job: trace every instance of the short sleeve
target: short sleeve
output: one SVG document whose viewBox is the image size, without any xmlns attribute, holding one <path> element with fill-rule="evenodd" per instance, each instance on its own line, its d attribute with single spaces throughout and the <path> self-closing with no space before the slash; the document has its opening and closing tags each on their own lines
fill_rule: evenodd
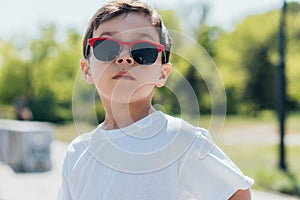
<svg viewBox="0 0 300 200">
<path fill-rule="evenodd" d="M 224 200 L 229 198 L 239 189 L 248 189 L 254 182 L 254 180 L 244 175 L 238 167 L 231 161 L 227 155 L 209 139 L 209 135 L 207 131 L 203 129 L 199 129 L 199 133 L 196 141 L 184 157 L 183 157 L 179 173 L 179 183 L 181 199 L 205 199 Z"/>
</svg>

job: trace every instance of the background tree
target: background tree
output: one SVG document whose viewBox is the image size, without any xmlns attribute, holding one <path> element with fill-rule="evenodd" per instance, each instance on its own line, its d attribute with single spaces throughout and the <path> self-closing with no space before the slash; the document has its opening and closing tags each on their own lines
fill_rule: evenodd
<svg viewBox="0 0 300 200">
<path fill-rule="evenodd" d="M 278 46 L 277 35 L 279 16 L 279 11 L 275 10 L 264 14 L 249 17 L 239 24 L 233 32 L 222 34 L 216 45 L 216 61 L 222 73 L 227 92 L 228 99 L 235 101 L 228 104 L 230 111 L 242 113 L 256 113 L 265 109 L 274 109 L 274 81 L 275 66 L 277 65 L 279 57 L 277 51 Z M 287 19 L 288 45 L 287 59 L 288 101 L 289 107 L 294 109 L 299 107 L 299 93 L 294 92 L 300 88 L 299 81 L 296 81 L 296 76 L 299 77 L 299 64 L 297 64 L 299 57 L 297 52 L 300 41 L 295 36 L 299 31 L 299 26 L 296 26 L 295 21 L 299 16 L 299 3 L 294 2 L 288 4 L 288 16 L 291 20 Z"/>
<path fill-rule="evenodd" d="M 205 22 L 210 7 L 197 1 L 192 4 L 183 5 L 189 8 L 184 14 L 173 11 L 159 11 L 166 25 L 170 29 L 180 32 L 184 30 L 201 45 L 216 63 L 225 85 L 227 100 L 227 112 L 234 114 L 254 114 L 266 109 L 273 109 L 274 73 L 274 66 L 278 63 L 277 42 L 277 35 L 279 16 L 279 11 L 275 10 L 267 13 L 248 17 L 236 26 L 232 32 L 226 32 L 217 27 L 208 26 Z M 0 109 L 7 106 L 12 106 L 17 98 L 24 94 L 27 98 L 35 120 L 44 120 L 58 122 L 72 119 L 72 94 L 75 77 L 79 69 L 79 60 L 81 56 L 81 45 L 82 35 L 73 29 L 65 30 L 64 38 L 58 38 L 56 25 L 48 25 L 40 28 L 39 36 L 32 38 L 23 37 L 19 40 L 0 40 Z M 202 75 L 181 55 L 171 54 L 171 60 L 173 67 L 173 71 L 168 82 L 168 87 L 162 88 L 155 93 L 154 104 L 158 103 L 167 112 L 173 114 L 180 114 L 180 107 L 177 97 L 172 90 L 182 86 L 176 73 L 183 75 L 194 89 L 196 95 L 199 101 L 200 110 L 209 113 L 211 105 L 210 95 L 206 87 L 214 77 L 206 77 L 205 82 Z M 288 105 L 290 109 L 299 109 L 300 105 L 300 25 L 300 4 L 296 2 L 289 2 L 287 9 L 287 45 L 286 64 Z M 203 55 L 194 54 L 193 49 L 177 38 L 173 37 L 173 48 L 180 49 L 176 52 L 183 52 L 192 60 L 201 61 L 203 65 L 209 67 Z M 99 120 L 103 117 L 101 105 L 97 106 Z M 182 103 L 188 105 L 190 100 L 186 97 Z M 186 20 L 180 21 L 181 18 Z"/>
<path fill-rule="evenodd" d="M 0 68 L 0 101 L 4 104 L 11 104 L 20 96 L 25 96 L 29 103 L 29 106 L 32 111 L 34 120 L 43 120 L 57 122 L 72 119 L 72 112 L 71 107 L 72 103 L 72 90 L 74 82 L 74 78 L 79 68 L 80 50 L 81 37 L 75 30 L 67 30 L 66 39 L 58 44 L 56 37 L 56 27 L 52 25 L 41 27 L 39 38 L 26 41 L 23 45 L 19 46 L 13 43 L 7 42 L 2 44 L 0 48 L 2 56 L 2 64 Z"/>
</svg>

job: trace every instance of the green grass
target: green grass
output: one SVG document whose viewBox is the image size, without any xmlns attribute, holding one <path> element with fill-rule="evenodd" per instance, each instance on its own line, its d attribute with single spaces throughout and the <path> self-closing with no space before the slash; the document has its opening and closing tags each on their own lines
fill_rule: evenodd
<svg viewBox="0 0 300 200">
<path fill-rule="evenodd" d="M 235 145 L 219 145 L 223 150 L 237 165 L 245 174 L 255 179 L 254 189 L 263 190 L 271 190 L 298 196 L 300 196 L 300 156 L 300 146 L 289 146 L 286 148 L 287 152 L 286 157 L 287 155 L 286 163 L 287 161 L 288 171 L 286 172 L 280 170 L 278 166 L 278 146 L 272 145 L 265 146 L 245 145 L 241 145 L 237 144 Z"/>
<path fill-rule="evenodd" d="M 70 142 L 78 136 L 80 136 L 79 135 L 94 129 L 95 127 L 97 127 L 87 123 L 78 124 L 77 122 L 76 127 L 74 123 L 70 122 L 65 124 L 60 124 L 54 125 L 54 139 L 66 142 Z"/>
<path fill-rule="evenodd" d="M 299 133 L 300 135 L 300 113 L 296 113 L 294 114 L 290 114 L 292 115 L 288 116 L 286 120 L 287 132 L 295 133 Z"/>
<path fill-rule="evenodd" d="M 245 174 L 255 179 L 254 189 L 263 190 L 270 190 L 297 196 L 300 196 L 300 146 L 298 145 L 288 146 L 286 143 L 286 161 L 288 169 L 287 171 L 280 170 L 279 165 L 279 141 L 278 123 L 276 117 L 271 113 L 265 113 L 257 117 L 235 116 L 227 117 L 225 123 L 224 132 L 221 139 L 218 144 L 221 148 L 237 165 Z M 289 114 L 286 120 L 286 134 L 300 134 L 300 113 Z M 240 139 L 233 143 L 223 142 L 222 138 L 226 138 L 230 134 Z M 244 135 L 239 133 L 241 130 L 245 132 L 251 128 L 250 134 L 255 135 L 257 139 L 250 138 L 254 141 L 243 141 L 249 139 L 249 132 Z M 261 140 L 268 141 L 273 134 L 278 140 L 273 144 L 261 142 Z M 260 130 L 263 125 L 264 130 Z M 234 133 L 235 132 L 238 128 L 238 132 Z"/>
</svg>

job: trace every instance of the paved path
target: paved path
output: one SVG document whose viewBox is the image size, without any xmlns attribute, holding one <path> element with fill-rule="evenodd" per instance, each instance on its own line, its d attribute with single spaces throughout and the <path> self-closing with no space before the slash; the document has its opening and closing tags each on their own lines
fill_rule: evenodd
<svg viewBox="0 0 300 200">
<path fill-rule="evenodd" d="M 0 200 L 55 200 L 60 183 L 61 176 L 60 175 L 61 173 L 60 168 L 64 153 L 66 149 L 67 144 L 60 142 L 55 141 L 52 145 L 52 153 L 53 167 L 51 171 L 43 173 L 23 173 L 15 174 L 8 166 L 0 164 Z M 262 192 L 258 191 L 252 191 L 252 200 L 296 200 L 297 198 L 286 196 L 279 194 Z"/>
<path fill-rule="evenodd" d="M 260 123 L 251 123 L 247 125 L 243 124 L 237 125 L 229 125 L 225 123 L 225 125 L 221 135 L 217 136 L 222 141 L 217 141 L 228 145 L 233 144 L 237 144 L 242 142 L 244 144 L 267 145 L 277 145 L 280 139 L 278 131 L 278 127 L 276 127 L 276 124 Z M 287 132 L 285 136 L 285 141 L 286 145 L 295 146 L 300 146 L 300 133 Z"/>
<path fill-rule="evenodd" d="M 40 173 L 15 173 L 9 166 L 0 164 L 0 200 L 55 200 L 56 198 L 58 189 L 60 185 L 61 175 L 61 168 L 60 168 L 64 153 L 66 149 L 67 144 L 60 142 L 53 142 L 51 147 L 52 153 L 52 162 L 53 166 L 51 171 Z"/>
<path fill-rule="evenodd" d="M 252 192 L 252 199 L 255 200 L 299 200 L 299 198 L 289 196 L 281 194 L 273 193 L 269 192 L 253 191 Z"/>
</svg>

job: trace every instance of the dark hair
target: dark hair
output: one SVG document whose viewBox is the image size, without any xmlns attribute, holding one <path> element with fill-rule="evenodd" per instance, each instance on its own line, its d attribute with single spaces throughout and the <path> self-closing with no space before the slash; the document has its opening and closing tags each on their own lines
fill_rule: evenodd
<svg viewBox="0 0 300 200">
<path fill-rule="evenodd" d="M 164 25 L 162 20 L 158 13 L 148 5 L 144 3 L 137 0 L 114 0 L 109 2 L 99 9 L 91 19 L 88 26 L 84 36 L 83 43 L 83 54 L 84 58 L 88 59 L 90 52 L 90 47 L 87 42 L 88 38 L 92 38 L 93 33 L 99 26 L 102 23 L 124 14 L 126 15 L 131 12 L 138 13 L 148 18 L 151 23 L 157 30 L 160 39 L 160 43 L 163 45 L 165 49 L 163 53 L 162 59 L 162 63 L 168 63 L 169 61 L 171 46 L 171 39 L 169 33 Z"/>
</svg>

